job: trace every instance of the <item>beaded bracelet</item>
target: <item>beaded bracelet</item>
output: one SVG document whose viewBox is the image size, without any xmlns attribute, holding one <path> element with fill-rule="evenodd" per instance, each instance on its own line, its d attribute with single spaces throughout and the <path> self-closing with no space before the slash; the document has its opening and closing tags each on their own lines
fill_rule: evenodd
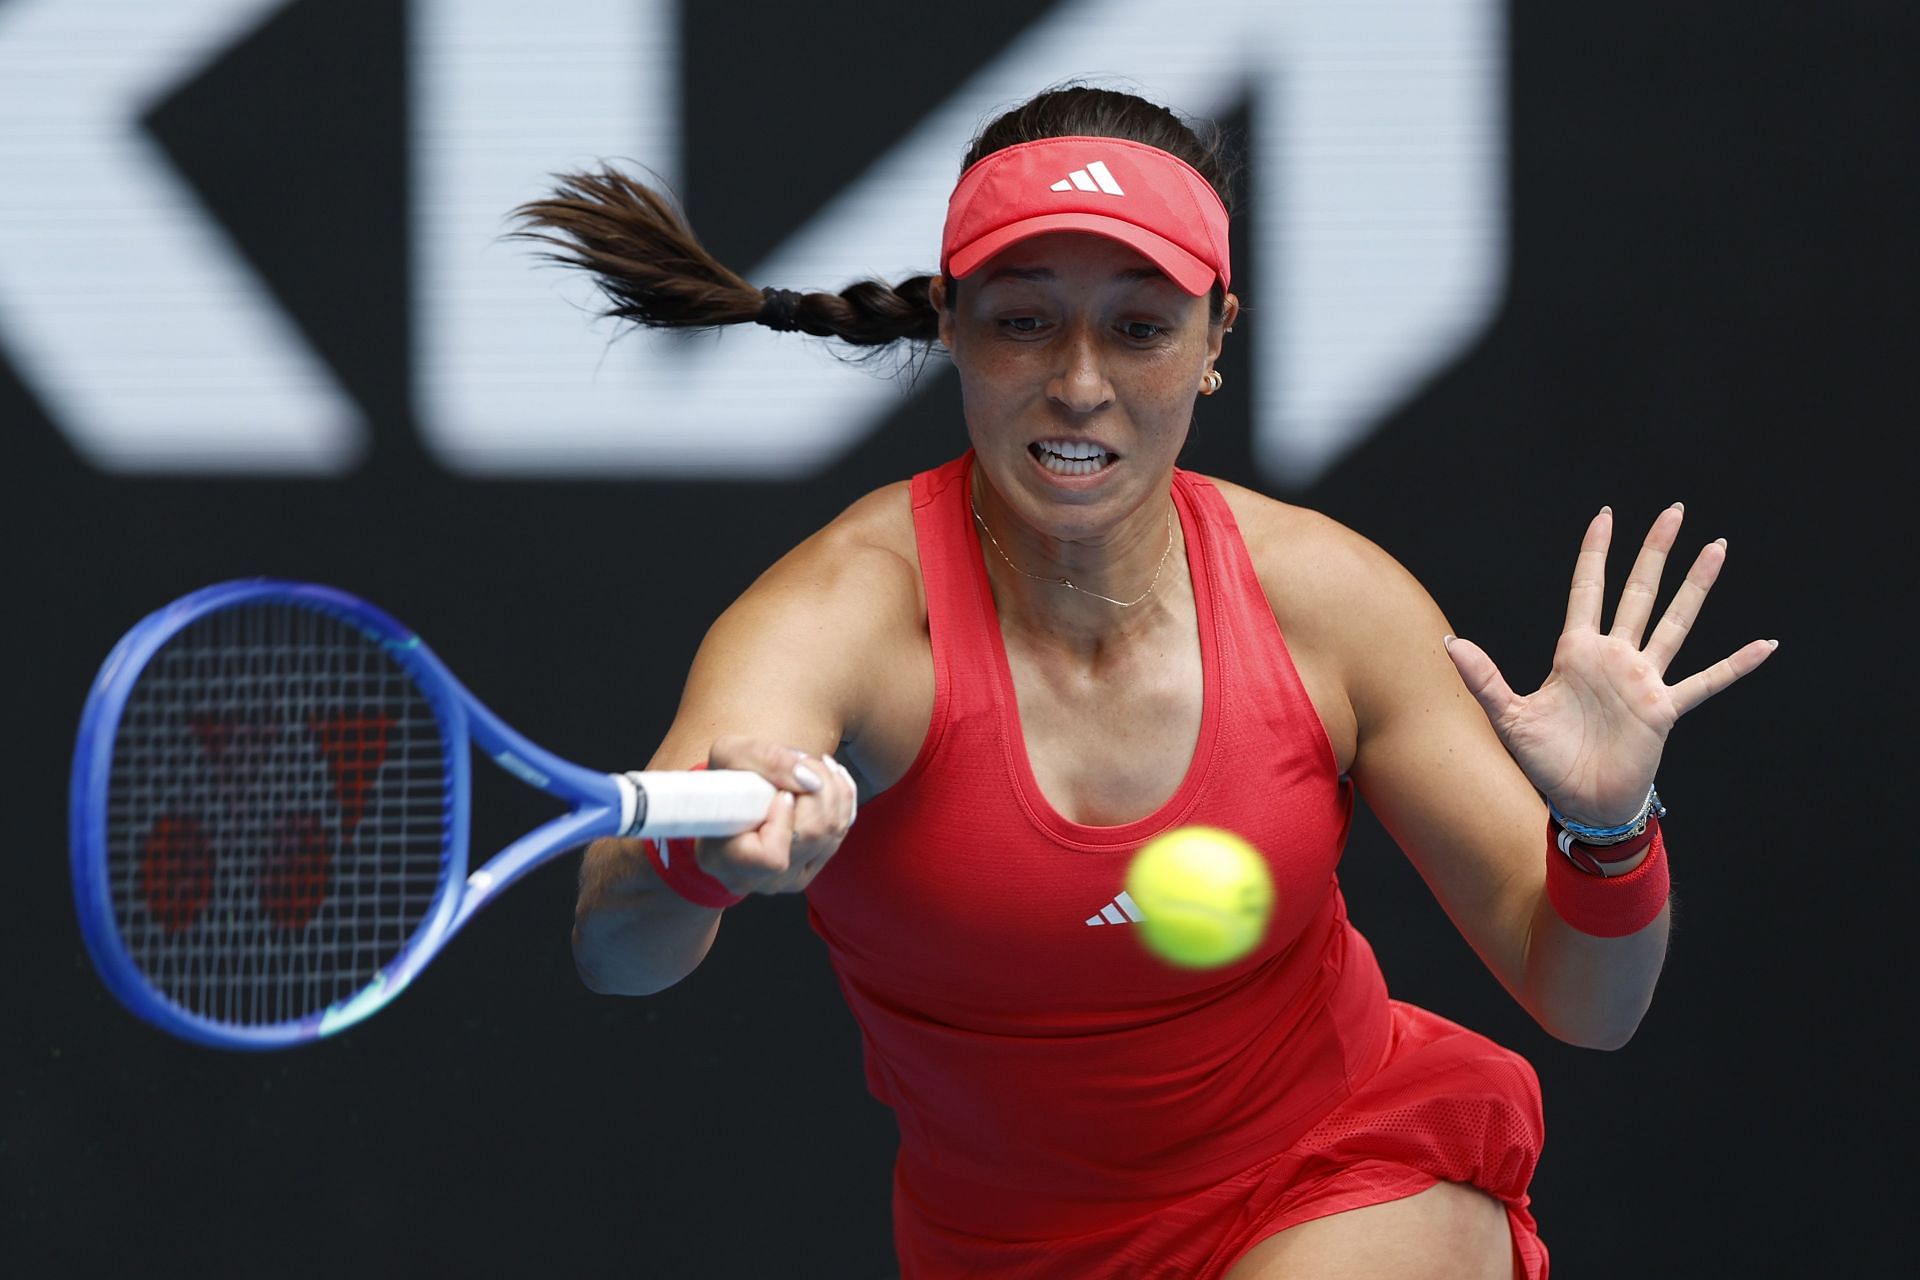
<svg viewBox="0 0 1920 1280">
<path fill-rule="evenodd" d="M 1592 826 L 1571 820 L 1561 813 L 1551 799 L 1547 799 L 1550 811 L 1556 823 L 1576 840 L 1592 848 L 1600 848 L 1634 839 L 1644 833 L 1652 817 L 1665 817 L 1667 810 L 1658 798 L 1657 787 L 1651 786 L 1638 814 L 1628 822 L 1617 826 L 1603 827 Z"/>
</svg>

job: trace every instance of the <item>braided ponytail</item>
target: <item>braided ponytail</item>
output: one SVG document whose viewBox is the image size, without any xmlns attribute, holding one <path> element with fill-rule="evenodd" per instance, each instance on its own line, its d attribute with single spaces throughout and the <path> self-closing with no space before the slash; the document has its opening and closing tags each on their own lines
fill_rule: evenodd
<svg viewBox="0 0 1920 1280">
<path fill-rule="evenodd" d="M 938 318 L 930 299 L 931 275 L 914 276 L 895 285 L 867 279 L 836 293 L 757 289 L 708 254 L 678 210 L 655 190 L 603 164 L 600 172 L 565 175 L 553 196 L 523 204 L 513 211 L 526 228 L 509 236 L 555 246 L 541 257 L 592 275 L 611 305 L 603 314 L 650 327 L 704 329 L 749 322 L 841 340 L 857 347 L 879 348 L 904 339 L 929 345 L 938 341 Z M 1092 135 L 1120 138 L 1159 148 L 1185 160 L 1209 180 L 1230 210 L 1234 160 L 1219 129 L 1203 125 L 1198 131 L 1168 109 L 1128 93 L 1070 83 L 1041 93 L 997 117 L 975 138 L 961 169 L 1002 148 L 1051 137 Z M 1225 290 L 1215 284 L 1209 308 L 1216 322 L 1223 313 Z"/>
<path fill-rule="evenodd" d="M 557 251 L 541 253 L 543 259 L 590 273 L 611 305 L 603 314 L 650 327 L 697 329 L 758 322 L 781 331 L 800 331 L 861 346 L 882 346 L 904 339 L 932 343 L 937 337 L 937 317 L 929 297 L 930 276 L 916 276 L 893 286 L 871 280 L 858 282 L 837 294 L 756 288 L 711 256 L 677 209 L 655 190 L 603 164 L 599 172 L 563 175 L 553 196 L 518 206 L 512 214 L 526 227 L 508 237 L 553 245 Z"/>
</svg>

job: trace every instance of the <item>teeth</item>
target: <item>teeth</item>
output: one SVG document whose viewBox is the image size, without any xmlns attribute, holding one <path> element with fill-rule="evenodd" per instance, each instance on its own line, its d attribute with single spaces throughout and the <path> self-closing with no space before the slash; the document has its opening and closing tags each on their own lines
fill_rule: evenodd
<svg viewBox="0 0 1920 1280">
<path fill-rule="evenodd" d="M 1067 476 L 1089 475 L 1101 470 L 1105 464 L 1104 456 L 1100 458 L 1078 460 L 1064 459 L 1043 450 L 1038 455 L 1043 467 L 1055 474 Z"/>
<path fill-rule="evenodd" d="M 1088 441 L 1056 440 L 1037 441 L 1036 448 L 1063 458 L 1073 460 L 1101 459 L 1105 453 L 1098 445 Z"/>
<path fill-rule="evenodd" d="M 1090 475 L 1102 469 L 1111 462 L 1112 456 L 1092 442 L 1068 440 L 1048 440 L 1035 443 L 1031 448 L 1032 454 L 1046 469 L 1055 474 L 1066 476 Z"/>
</svg>

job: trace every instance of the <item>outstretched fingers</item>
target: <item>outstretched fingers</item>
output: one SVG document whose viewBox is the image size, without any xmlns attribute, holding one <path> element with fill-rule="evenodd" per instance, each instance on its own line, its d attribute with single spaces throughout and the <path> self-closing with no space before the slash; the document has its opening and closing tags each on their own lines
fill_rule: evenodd
<svg viewBox="0 0 1920 1280">
<path fill-rule="evenodd" d="M 1469 692 L 1474 696 L 1496 728 L 1504 724 L 1515 707 L 1522 700 L 1508 685 L 1490 656 L 1475 643 L 1457 637 L 1449 637 L 1444 641 L 1448 653 Z"/>
<path fill-rule="evenodd" d="M 1609 634 L 1638 648 L 1645 633 L 1646 625 L 1658 596 L 1664 565 L 1676 539 L 1684 517 L 1683 503 L 1675 502 L 1658 516 L 1649 530 L 1625 583 Z"/>
<path fill-rule="evenodd" d="M 1663 677 L 1685 639 L 1691 631 L 1726 560 L 1727 543 L 1725 538 L 1719 538 L 1702 548 L 1655 629 L 1642 653 Z"/>
<path fill-rule="evenodd" d="M 1606 564 L 1612 529 L 1611 506 L 1603 506 L 1587 527 L 1576 561 L 1562 634 L 1582 630 L 1598 631 L 1603 602 Z"/>
<path fill-rule="evenodd" d="M 1777 648 L 1778 640 L 1756 640 L 1744 646 L 1733 654 L 1669 688 L 1676 715 L 1682 715 L 1759 667 Z"/>
</svg>

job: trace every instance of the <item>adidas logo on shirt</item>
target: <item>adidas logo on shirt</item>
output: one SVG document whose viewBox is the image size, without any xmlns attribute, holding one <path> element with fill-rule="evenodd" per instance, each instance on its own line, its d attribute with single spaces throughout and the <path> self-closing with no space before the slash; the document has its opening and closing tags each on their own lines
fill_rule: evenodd
<svg viewBox="0 0 1920 1280">
<path fill-rule="evenodd" d="M 1050 191 L 1067 191 L 1073 189 L 1089 192 L 1098 190 L 1114 196 L 1121 196 L 1125 193 L 1103 162 L 1095 161 L 1082 170 L 1072 171 L 1068 177 L 1051 185 Z"/>
<path fill-rule="evenodd" d="M 1144 913 L 1127 892 L 1123 890 L 1096 914 L 1087 918 L 1084 924 L 1091 926 L 1137 923 L 1144 918 Z"/>
</svg>

